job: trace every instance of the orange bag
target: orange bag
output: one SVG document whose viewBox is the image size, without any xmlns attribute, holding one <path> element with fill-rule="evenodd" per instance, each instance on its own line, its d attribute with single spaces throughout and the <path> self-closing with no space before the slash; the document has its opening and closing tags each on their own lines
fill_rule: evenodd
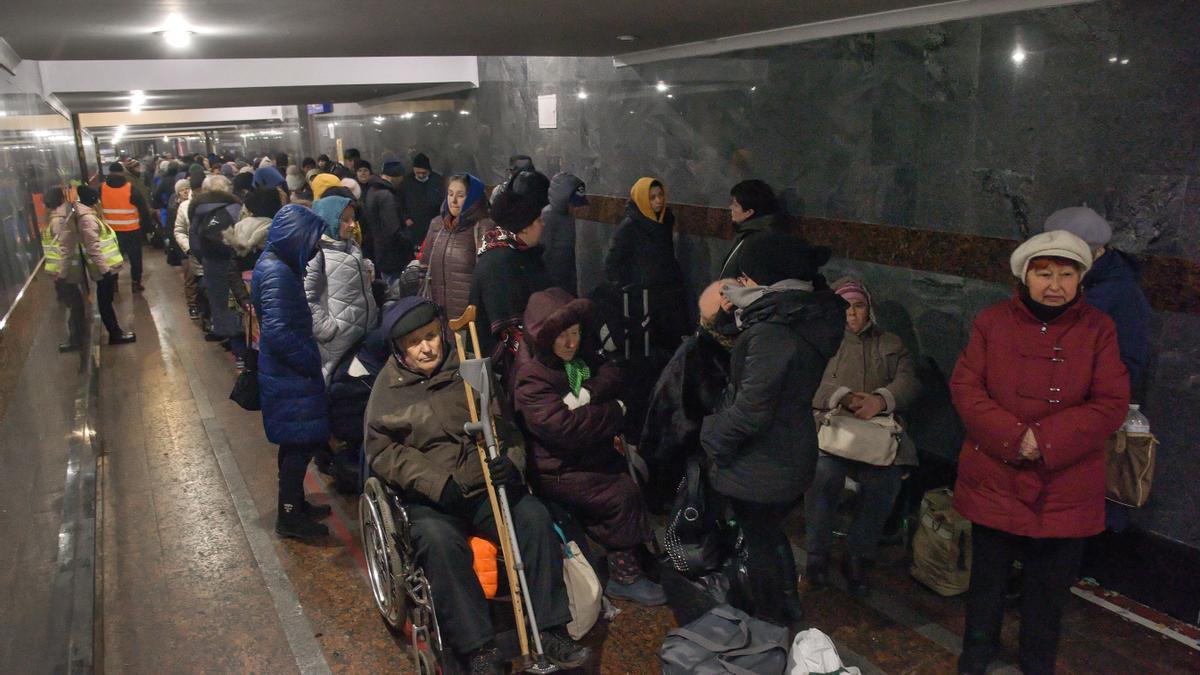
<svg viewBox="0 0 1200 675">
<path fill-rule="evenodd" d="M 469 537 L 469 543 L 473 556 L 473 568 L 487 599 L 493 599 L 497 594 L 499 582 L 499 578 L 497 560 L 498 550 L 497 546 L 485 539 L 478 537 Z"/>
</svg>

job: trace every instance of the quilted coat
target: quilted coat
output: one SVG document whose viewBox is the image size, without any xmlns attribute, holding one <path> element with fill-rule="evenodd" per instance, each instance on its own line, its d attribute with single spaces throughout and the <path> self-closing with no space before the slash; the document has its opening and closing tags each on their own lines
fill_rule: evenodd
<svg viewBox="0 0 1200 675">
<path fill-rule="evenodd" d="M 351 241 L 337 241 L 322 235 L 317 255 L 308 261 L 304 286 L 313 321 L 313 334 L 320 348 L 323 376 L 327 384 L 344 355 L 355 347 L 378 320 L 378 314 L 371 288 L 369 266 L 357 244 Z"/>
<path fill-rule="evenodd" d="M 1104 530 L 1105 521 L 1105 440 L 1123 424 L 1130 395 L 1128 374 L 1121 360 L 1114 324 L 1106 314 L 1081 300 L 1048 324 L 1038 320 L 1019 297 L 986 308 L 975 321 L 972 334 L 951 378 L 952 400 L 968 432 L 960 455 L 954 505 L 970 521 L 1017 535 L 1039 538 L 1068 538 L 1092 536 Z M 1042 456 L 1034 462 L 1023 460 L 1019 454 L 1021 437 L 1032 428 Z"/>
<path fill-rule="evenodd" d="M 577 353 L 590 367 L 592 376 L 582 383 L 592 396 L 589 404 L 570 410 L 563 399 L 571 391 L 563 361 L 553 354 L 553 342 L 562 331 L 579 322 L 586 336 L 593 311 L 591 301 L 578 299 L 558 287 L 532 294 L 524 313 L 525 331 L 528 339 L 519 354 L 514 387 L 514 407 L 530 434 L 533 463 L 539 474 L 559 474 L 579 469 L 624 471 L 625 461 L 614 449 L 613 438 L 622 431 L 623 413 L 617 401 L 621 380 L 619 367 L 586 350 L 587 337 Z"/>
<path fill-rule="evenodd" d="M 812 482 L 817 458 L 817 438 L 810 405 L 829 359 L 838 351 L 845 327 L 845 302 L 830 291 L 785 290 L 767 293 L 741 310 L 742 331 L 730 355 L 730 383 L 716 412 L 704 419 L 700 436 L 701 446 L 714 465 L 709 479 L 718 492 L 737 499 L 762 503 L 789 503 L 800 497 Z"/>
<path fill-rule="evenodd" d="M 471 177 L 467 195 L 461 216 L 453 221 L 444 203 L 441 214 L 433 219 L 429 226 L 422 248 L 422 263 L 427 269 L 427 296 L 444 309 L 448 317 L 459 317 L 468 305 L 477 252 L 483 233 L 495 225 L 487 216 L 487 205 L 483 198 L 484 186 L 478 179 Z"/>
<path fill-rule="evenodd" d="M 268 439 L 273 443 L 317 443 L 326 441 L 330 433 L 326 396 L 319 349 L 313 334 L 313 323 L 303 284 L 307 262 L 316 252 L 324 223 L 313 211 L 300 205 L 287 205 L 276 214 L 268 231 L 267 244 L 254 269 L 252 279 L 252 301 L 259 317 L 260 329 L 258 372 L 264 426 Z"/>
</svg>

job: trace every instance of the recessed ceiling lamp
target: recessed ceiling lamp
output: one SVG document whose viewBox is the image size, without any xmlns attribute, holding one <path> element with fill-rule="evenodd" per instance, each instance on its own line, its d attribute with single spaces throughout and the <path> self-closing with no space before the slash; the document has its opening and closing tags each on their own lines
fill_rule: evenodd
<svg viewBox="0 0 1200 675">
<path fill-rule="evenodd" d="M 1011 58 L 1015 65 L 1022 65 L 1026 60 L 1027 54 L 1022 46 L 1018 45 L 1011 53 Z"/>
<path fill-rule="evenodd" d="M 588 94 L 585 90 L 580 90 L 577 94 L 577 98 L 580 100 L 585 100 L 588 98 Z"/>
<path fill-rule="evenodd" d="M 168 46 L 177 49 L 187 47 L 190 43 L 194 31 L 190 29 L 185 19 L 180 14 L 171 14 L 167 18 L 162 29 L 155 33 L 160 35 Z"/>
<path fill-rule="evenodd" d="M 617 35 L 616 38 L 617 40 L 625 42 L 632 42 L 637 40 L 639 38 L 635 35 L 629 34 Z"/>
<path fill-rule="evenodd" d="M 471 114 L 469 110 L 460 110 L 459 113 L 462 116 L 468 116 Z"/>
<path fill-rule="evenodd" d="M 377 116 L 373 118 L 373 123 L 376 125 L 380 125 L 384 122 L 385 118 L 382 116 Z"/>
<path fill-rule="evenodd" d="M 401 115 L 401 119 L 407 120 L 411 120 L 416 115 L 412 112 L 406 112 Z"/>
<path fill-rule="evenodd" d="M 146 98 L 144 91 L 140 90 L 132 90 L 130 93 L 130 112 L 135 115 L 140 113 Z"/>
<path fill-rule="evenodd" d="M 660 80 L 656 85 L 656 90 L 659 92 L 664 93 L 669 90 L 669 86 L 665 82 Z"/>
</svg>

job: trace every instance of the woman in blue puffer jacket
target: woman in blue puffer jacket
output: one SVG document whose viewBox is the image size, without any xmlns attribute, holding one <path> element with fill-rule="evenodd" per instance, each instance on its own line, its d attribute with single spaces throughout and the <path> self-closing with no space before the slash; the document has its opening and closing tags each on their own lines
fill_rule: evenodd
<svg viewBox="0 0 1200 675">
<path fill-rule="evenodd" d="M 253 271 L 252 300 L 260 325 L 259 385 L 264 426 L 268 440 L 279 445 L 278 458 L 279 471 L 277 533 L 289 537 L 308 540 L 326 535 L 329 530 L 316 519 L 329 515 L 330 506 L 309 504 L 304 500 L 303 480 L 314 450 L 328 441 L 330 426 L 320 353 L 313 332 L 312 317 L 304 290 L 303 279 L 308 261 L 316 252 L 325 223 L 316 213 L 301 205 L 286 205 L 275 215 L 268 230 L 266 246 Z"/>
</svg>

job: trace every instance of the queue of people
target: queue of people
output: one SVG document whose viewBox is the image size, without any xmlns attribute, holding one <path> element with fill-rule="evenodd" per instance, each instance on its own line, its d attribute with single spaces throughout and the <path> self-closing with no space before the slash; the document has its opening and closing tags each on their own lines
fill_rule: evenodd
<svg viewBox="0 0 1200 675">
<path fill-rule="evenodd" d="M 279 446 L 278 534 L 305 540 L 326 536 L 328 508 L 305 501 L 303 478 L 312 457 L 364 453 L 367 469 L 393 486 L 408 506 L 416 554 L 437 596 L 437 612 L 448 643 L 477 673 L 498 672 L 498 652 L 466 536 L 498 537 L 473 439 L 462 429 L 469 416 L 449 322 L 474 306 L 483 355 L 493 357 L 502 401 L 493 412 L 502 453 L 486 465 L 493 482 L 509 486 L 514 521 L 547 656 L 559 666 L 578 666 L 590 656 L 563 628 L 570 619 L 551 504 L 569 511 L 606 555 L 607 595 L 653 607 L 669 600 L 650 563 L 656 548 L 649 514 L 670 502 L 687 460 L 699 458 L 705 479 L 737 526 L 747 571 L 745 594 L 755 616 L 796 630 L 804 619 L 797 566 L 783 525 L 803 501 L 807 578 L 815 587 L 828 582 L 835 517 L 848 476 L 860 487 L 841 570 L 853 594 L 870 594 L 870 571 L 905 477 L 919 461 L 908 412 L 922 392 L 904 340 L 878 324 L 874 297 L 863 280 L 846 276 L 829 285 L 822 271 L 832 253 L 793 234 L 772 188 L 761 180 L 740 181 L 730 192 L 735 235 L 719 276 L 698 297 L 699 325 L 689 325 L 684 277 L 674 247 L 675 223 L 662 179 L 638 178 L 604 260 L 604 283 L 620 292 L 647 290 L 644 318 L 626 316 L 669 361 L 629 363 L 609 344 L 615 321 L 577 287 L 571 207 L 586 204 L 583 181 L 567 173 L 546 178 L 525 155 L 514 155 L 508 177 L 488 196 L 482 179 L 455 173 L 443 182 L 426 155 L 382 161 L 382 177 L 355 150 L 343 166 L 323 156 L 289 167 L 286 155 L 242 167 L 232 161 L 165 174 L 163 194 L 183 263 L 187 310 L 257 378 L 266 437 Z M 1091 209 L 1075 208 L 1052 214 L 1043 233 L 1018 246 L 1010 261 L 1017 293 L 979 316 L 949 385 L 965 430 L 954 504 L 973 524 L 973 562 L 961 672 L 984 672 L 998 644 L 1006 581 L 1014 559 L 1025 563 L 1020 664 L 1026 673 L 1053 672 L 1061 613 L 1087 538 L 1105 529 L 1103 441 L 1122 424 L 1132 385 L 1145 369 L 1147 308 L 1130 258 L 1108 247 L 1112 228 Z M 129 340 L 110 309 L 116 270 L 94 244 L 93 191 L 81 187 L 74 211 L 64 208 L 68 192 L 46 193 L 54 230 L 77 234 L 101 292 L 102 313 L 113 343 Z M 824 439 L 825 427 L 847 420 L 884 426 L 897 439 L 891 454 L 872 462 Z M 142 209 L 120 179 L 109 178 L 99 195 L 101 213 L 134 223 Z M 651 472 L 639 476 L 624 436 L 634 426 Z M 651 367 L 657 383 L 650 392 L 631 387 L 634 369 Z M 77 305 L 65 284 L 59 296 L 71 309 L 74 344 Z M 401 281 L 412 271 L 420 282 L 410 290 Z"/>
</svg>

